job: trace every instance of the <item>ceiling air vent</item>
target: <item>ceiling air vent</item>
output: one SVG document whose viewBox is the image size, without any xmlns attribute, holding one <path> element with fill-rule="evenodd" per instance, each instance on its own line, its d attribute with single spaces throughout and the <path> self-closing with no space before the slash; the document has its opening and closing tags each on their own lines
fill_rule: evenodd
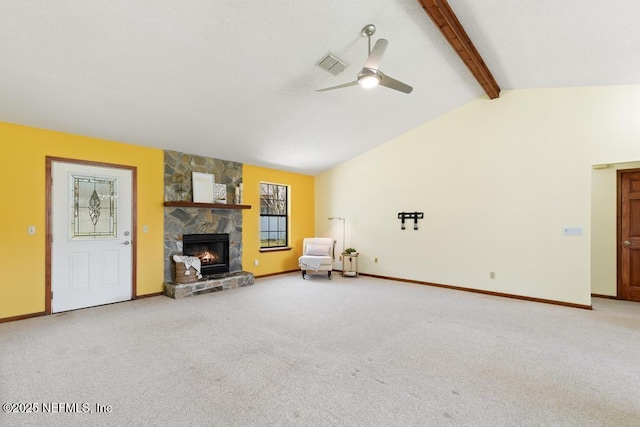
<svg viewBox="0 0 640 427">
<path fill-rule="evenodd" d="M 339 75 L 342 72 L 349 66 L 329 52 L 321 59 L 316 64 L 321 68 L 329 72 L 335 76 Z"/>
</svg>

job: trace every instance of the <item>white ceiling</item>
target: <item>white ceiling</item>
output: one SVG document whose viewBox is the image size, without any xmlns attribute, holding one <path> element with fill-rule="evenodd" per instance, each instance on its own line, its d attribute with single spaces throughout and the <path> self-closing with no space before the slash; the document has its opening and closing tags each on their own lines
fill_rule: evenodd
<svg viewBox="0 0 640 427">
<path fill-rule="evenodd" d="M 267 2 L 252 0 L 0 0 L 0 121 L 9 122 L 152 147 L 180 151 L 313 175 L 358 155 L 483 94 L 482 89 L 415 0 L 275 0 Z M 623 84 L 640 83 L 640 0 L 448 0 L 502 89 Z M 415 87 L 409 95 L 381 87 L 366 91 L 358 86 L 320 93 L 316 89 L 352 81 L 367 57 L 367 39 L 360 34 L 363 26 L 370 23 L 377 25 L 375 37 L 390 40 L 380 70 Z M 329 51 L 351 65 L 337 78 L 314 65 Z"/>
</svg>

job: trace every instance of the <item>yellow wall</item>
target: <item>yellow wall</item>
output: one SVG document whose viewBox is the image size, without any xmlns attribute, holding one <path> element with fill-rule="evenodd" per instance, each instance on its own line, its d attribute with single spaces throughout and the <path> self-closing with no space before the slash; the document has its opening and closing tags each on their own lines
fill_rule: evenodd
<svg viewBox="0 0 640 427">
<path fill-rule="evenodd" d="M 243 211 L 243 269 L 259 276 L 298 269 L 298 258 L 302 253 L 302 238 L 314 236 L 314 191 L 315 179 L 311 176 L 285 172 L 244 164 L 243 169 L 243 204 L 251 205 L 252 209 Z M 290 213 L 289 224 L 290 228 L 289 241 L 292 251 L 260 252 L 259 226 L 260 212 L 259 182 L 283 184 L 290 186 Z M 258 266 L 253 265 L 255 260 L 259 262 Z"/>
<path fill-rule="evenodd" d="M 138 242 L 137 249 L 137 295 L 162 292 L 163 276 L 163 150 L 154 149 L 68 134 L 32 128 L 0 122 L 0 139 L 3 156 L 0 171 L 0 186 L 4 204 L 0 212 L 0 297 L 0 319 L 43 312 L 45 307 L 45 156 L 52 156 L 127 165 L 137 167 L 138 197 L 137 210 Z M 27 228 L 30 224 L 36 227 L 36 235 L 27 235 Z M 143 224 L 150 228 L 146 234 L 142 232 Z M 34 264 L 24 263 L 36 259 Z"/>
<path fill-rule="evenodd" d="M 347 244 L 358 248 L 360 272 L 587 305 L 591 304 L 591 205 L 592 165 L 640 160 L 640 85 L 624 86 L 503 91 L 498 100 L 480 98 L 332 169 L 316 177 L 316 233 L 341 240 L 334 222 L 319 220 L 328 216 L 344 216 L 347 220 Z M 405 231 L 401 230 L 397 214 L 403 212 L 425 212 L 415 232 L 410 221 Z M 583 236 L 562 237 L 562 227 L 583 227 Z"/>
</svg>

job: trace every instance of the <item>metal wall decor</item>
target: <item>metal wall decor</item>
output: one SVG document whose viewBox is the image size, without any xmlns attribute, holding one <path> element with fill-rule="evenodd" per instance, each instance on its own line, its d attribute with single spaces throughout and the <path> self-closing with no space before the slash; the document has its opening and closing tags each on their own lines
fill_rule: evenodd
<svg viewBox="0 0 640 427">
<path fill-rule="evenodd" d="M 423 212 L 402 212 L 398 213 L 398 219 L 401 219 L 401 229 L 405 231 L 405 219 L 413 219 L 414 221 L 414 225 L 413 229 L 416 230 L 418 229 L 418 219 L 422 219 L 425 217 L 424 216 Z"/>
</svg>

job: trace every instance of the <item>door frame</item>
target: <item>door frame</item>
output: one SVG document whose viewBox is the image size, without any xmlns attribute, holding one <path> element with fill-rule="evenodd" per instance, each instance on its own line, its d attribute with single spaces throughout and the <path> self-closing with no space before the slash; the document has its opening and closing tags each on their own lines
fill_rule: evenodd
<svg viewBox="0 0 640 427">
<path fill-rule="evenodd" d="M 623 296 L 622 269 L 622 249 L 621 245 L 622 239 L 622 174 L 627 173 L 640 172 L 640 168 L 634 168 L 632 169 L 619 169 L 616 171 L 617 189 L 616 201 L 617 205 L 616 222 L 616 257 L 617 261 L 616 294 L 616 299 L 626 300 Z"/>
<path fill-rule="evenodd" d="M 131 278 L 132 287 L 131 300 L 137 299 L 137 284 L 136 280 L 137 274 L 137 167 L 117 164 L 59 157 L 50 156 L 46 156 L 45 191 L 45 313 L 50 315 L 52 311 L 51 302 L 51 275 L 52 271 L 51 267 L 52 257 L 52 226 L 52 166 L 53 162 L 58 162 L 119 169 L 125 169 L 131 171 L 131 198 L 131 219 L 132 223 L 131 236 L 132 251 Z"/>
</svg>

